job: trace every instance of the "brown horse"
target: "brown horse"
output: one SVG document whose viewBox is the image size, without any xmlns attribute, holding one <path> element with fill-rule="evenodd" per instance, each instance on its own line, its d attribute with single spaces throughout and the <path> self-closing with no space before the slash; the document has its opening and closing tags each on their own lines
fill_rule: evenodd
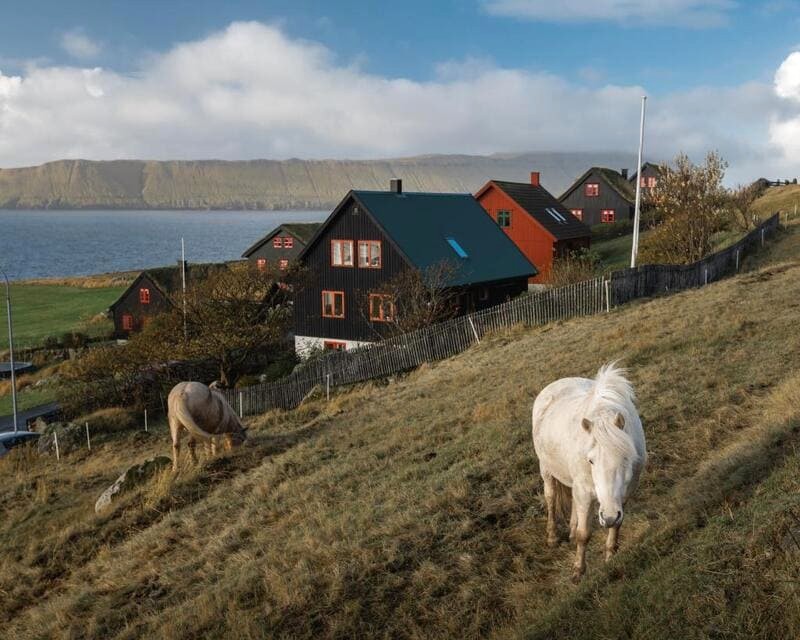
<svg viewBox="0 0 800 640">
<path fill-rule="evenodd" d="M 192 462 L 197 463 L 195 447 L 198 442 L 202 442 L 212 455 L 216 454 L 218 444 L 222 442 L 227 450 L 244 442 L 246 438 L 246 429 L 233 409 L 221 393 L 198 382 L 181 382 L 172 389 L 168 398 L 168 420 L 171 434 L 173 451 L 173 469 L 177 471 L 180 443 L 184 430 L 190 435 L 187 442 Z"/>
</svg>

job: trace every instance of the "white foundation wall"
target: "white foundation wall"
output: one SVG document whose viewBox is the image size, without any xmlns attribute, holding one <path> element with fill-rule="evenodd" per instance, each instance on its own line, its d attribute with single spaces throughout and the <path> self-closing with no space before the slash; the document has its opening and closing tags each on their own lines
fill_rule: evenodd
<svg viewBox="0 0 800 640">
<path fill-rule="evenodd" d="M 297 354 L 301 359 L 305 359 L 310 353 L 324 349 L 324 344 L 326 341 L 331 342 L 341 342 L 346 344 L 346 350 L 352 349 L 369 344 L 370 342 L 324 338 L 304 336 L 295 336 L 295 350 Z"/>
</svg>

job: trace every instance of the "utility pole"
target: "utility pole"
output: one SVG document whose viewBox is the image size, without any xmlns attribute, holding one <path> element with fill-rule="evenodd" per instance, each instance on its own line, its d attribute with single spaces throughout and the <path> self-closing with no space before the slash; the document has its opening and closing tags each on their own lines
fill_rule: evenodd
<svg viewBox="0 0 800 640">
<path fill-rule="evenodd" d="M 184 239 L 182 236 L 181 241 L 181 263 L 182 285 L 183 307 L 183 322 L 184 340 L 188 341 L 187 320 L 186 283 L 186 272 L 185 249 Z"/>
<path fill-rule="evenodd" d="M 5 272 L 1 272 L 5 281 L 8 330 L 8 336 L 10 357 L 11 379 L 13 418 L 14 432 L 18 433 L 18 418 L 17 403 L 16 380 L 13 340 L 13 328 L 10 290 L 10 286 L 8 278 Z"/>
<path fill-rule="evenodd" d="M 638 155 L 638 163 L 636 175 L 635 210 L 634 218 L 633 239 L 631 253 L 631 261 L 630 265 L 633 269 L 636 265 L 638 253 L 641 206 L 641 180 L 642 162 L 645 119 L 645 110 L 647 97 L 643 95 L 642 100 L 641 110 L 640 133 Z"/>
</svg>

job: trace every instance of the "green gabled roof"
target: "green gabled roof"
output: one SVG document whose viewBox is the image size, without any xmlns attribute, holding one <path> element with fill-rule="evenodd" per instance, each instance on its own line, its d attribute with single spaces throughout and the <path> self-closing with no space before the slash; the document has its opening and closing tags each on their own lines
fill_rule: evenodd
<svg viewBox="0 0 800 640">
<path fill-rule="evenodd" d="M 537 275 L 537 270 L 470 194 L 400 193 L 377 191 L 353 191 L 353 195 L 369 213 L 410 263 L 420 271 L 445 261 L 458 265 L 458 272 L 451 284 L 455 286 L 500 281 Z M 468 256 L 460 258 L 457 247 Z"/>
<path fill-rule="evenodd" d="M 322 223 L 285 223 L 274 228 L 264 236 L 258 240 L 245 251 L 241 256 L 246 258 L 256 251 L 272 239 L 275 234 L 282 230 L 288 232 L 305 245 L 309 242 L 316 232 L 322 225 Z"/>
</svg>

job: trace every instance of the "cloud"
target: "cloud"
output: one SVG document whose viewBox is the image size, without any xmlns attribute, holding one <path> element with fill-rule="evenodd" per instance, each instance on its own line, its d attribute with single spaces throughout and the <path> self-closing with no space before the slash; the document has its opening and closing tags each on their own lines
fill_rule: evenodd
<svg viewBox="0 0 800 640">
<path fill-rule="evenodd" d="M 0 75 L 0 166 L 18 166 L 63 158 L 230 159 L 303 157 L 370 158 L 436 153 L 484 153 L 540 150 L 635 152 L 638 141 L 639 107 L 643 86 L 584 86 L 551 74 L 499 67 L 490 61 L 474 60 L 439 65 L 433 80 L 423 82 L 368 73 L 357 65 L 338 62 L 329 50 L 315 43 L 288 38 L 278 27 L 251 22 L 234 23 L 222 31 L 147 58 L 133 74 L 126 75 L 98 67 L 35 66 L 16 76 Z M 667 158 L 682 150 L 697 156 L 718 148 L 743 178 L 768 172 L 768 163 L 777 163 L 782 147 L 770 144 L 770 123 L 790 119 L 794 106 L 778 96 L 769 84 L 751 84 L 723 89 L 702 88 L 650 99 L 646 146 L 648 157 Z"/>
<path fill-rule="evenodd" d="M 784 100 L 791 110 L 782 117 L 773 118 L 770 127 L 770 139 L 775 146 L 781 149 L 785 158 L 800 159 L 800 51 L 795 51 L 787 57 L 775 73 L 774 84 L 775 95 Z"/>
<path fill-rule="evenodd" d="M 90 59 L 95 57 L 100 53 L 102 46 L 88 37 L 81 30 L 72 30 L 62 34 L 60 41 L 61 48 L 74 58 L 79 59 Z"/>
<path fill-rule="evenodd" d="M 488 12 L 495 15 L 547 22 L 614 22 L 622 24 L 645 24 L 657 26 L 680 26 L 696 28 L 718 27 L 727 23 L 729 14 L 738 4 L 732 0 L 563 0 L 556 2 L 549 0 L 484 0 L 484 6 Z"/>
</svg>

